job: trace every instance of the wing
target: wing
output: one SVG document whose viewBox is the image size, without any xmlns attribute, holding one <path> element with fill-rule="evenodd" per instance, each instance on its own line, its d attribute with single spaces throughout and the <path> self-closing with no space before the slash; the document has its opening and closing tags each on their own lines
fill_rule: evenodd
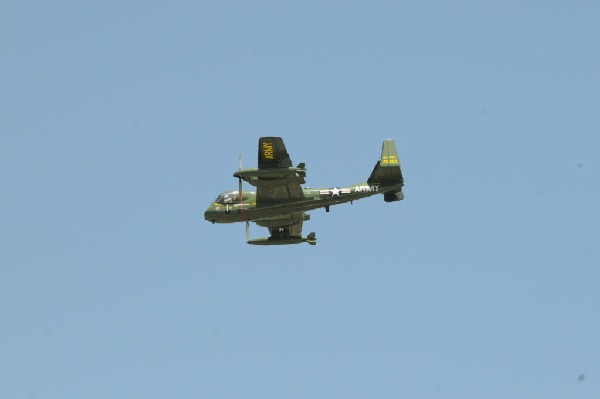
<svg viewBox="0 0 600 399">
<path fill-rule="evenodd" d="M 262 205 L 279 203 L 296 200 L 304 198 L 304 194 L 300 185 L 300 182 L 296 180 L 295 176 L 289 175 L 285 175 L 283 178 L 269 181 L 270 180 L 263 181 L 263 184 L 257 186 L 256 200 L 258 206 Z"/>
<path fill-rule="evenodd" d="M 292 163 L 282 138 L 280 137 L 262 137 L 259 139 L 258 158 L 258 168 L 261 169 L 284 168 L 292 167 Z"/>
<path fill-rule="evenodd" d="M 256 196 L 257 206 L 281 203 L 294 200 L 303 199 L 304 195 L 301 184 L 305 183 L 305 173 L 304 164 L 297 167 L 292 167 L 292 163 L 283 141 L 281 137 L 262 137 L 259 139 L 258 156 L 258 169 L 239 170 L 234 176 L 242 179 L 257 187 L 257 191 Z"/>
</svg>

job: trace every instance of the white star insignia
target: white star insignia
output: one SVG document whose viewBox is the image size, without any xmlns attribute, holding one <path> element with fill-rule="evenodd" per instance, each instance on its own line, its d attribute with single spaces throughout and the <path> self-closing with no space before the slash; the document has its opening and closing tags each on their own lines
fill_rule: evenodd
<svg viewBox="0 0 600 399">
<path fill-rule="evenodd" d="M 340 196 L 340 194 L 341 190 L 338 188 L 332 188 L 330 191 L 330 192 L 332 196 L 333 197 Z"/>
</svg>

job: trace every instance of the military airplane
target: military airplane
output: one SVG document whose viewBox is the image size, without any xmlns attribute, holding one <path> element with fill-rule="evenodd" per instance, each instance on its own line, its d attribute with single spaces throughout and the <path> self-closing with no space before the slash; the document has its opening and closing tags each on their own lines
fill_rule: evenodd
<svg viewBox="0 0 600 399">
<path fill-rule="evenodd" d="M 383 141 L 381 157 L 377 162 L 370 176 L 366 181 L 351 185 L 326 188 L 302 188 L 301 184 L 305 184 L 306 170 L 305 164 L 301 163 L 294 167 L 281 137 L 260 137 L 258 148 L 258 168 L 240 169 L 232 175 L 239 179 L 239 190 L 222 192 L 208 208 L 204 214 L 205 220 L 216 223 L 246 222 L 246 240 L 248 244 L 259 245 L 277 245 L 305 243 L 316 245 L 316 236 L 314 232 L 302 237 L 303 222 L 310 219 L 309 211 L 323 207 L 329 213 L 330 206 L 350 202 L 377 194 L 382 194 L 386 202 L 401 201 L 404 197 L 402 189 L 404 182 L 395 143 L 392 139 Z M 249 239 L 249 221 L 269 229 L 270 238 Z M 256 191 L 243 191 L 242 180 L 256 187 Z"/>
</svg>

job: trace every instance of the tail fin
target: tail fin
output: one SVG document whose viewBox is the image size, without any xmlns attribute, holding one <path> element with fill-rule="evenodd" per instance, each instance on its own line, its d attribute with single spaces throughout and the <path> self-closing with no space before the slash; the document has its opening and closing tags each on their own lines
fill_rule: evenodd
<svg viewBox="0 0 600 399">
<path fill-rule="evenodd" d="M 386 140 L 383 142 L 381 158 L 375 166 L 368 180 L 368 185 L 379 184 L 384 193 L 384 200 L 387 202 L 398 201 L 404 198 L 402 191 L 404 183 L 400 165 L 400 161 L 394 140 Z"/>
</svg>

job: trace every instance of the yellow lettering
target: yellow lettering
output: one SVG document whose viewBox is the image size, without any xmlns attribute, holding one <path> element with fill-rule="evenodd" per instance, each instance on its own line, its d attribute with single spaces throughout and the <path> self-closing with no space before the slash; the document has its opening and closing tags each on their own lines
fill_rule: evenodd
<svg viewBox="0 0 600 399">
<path fill-rule="evenodd" d="M 263 156 L 266 160 L 267 159 L 273 160 L 274 158 L 273 144 L 264 142 L 263 145 Z"/>
<path fill-rule="evenodd" d="M 381 163 L 384 164 L 399 164 L 397 156 L 393 156 L 393 155 L 391 156 L 383 156 L 382 159 Z"/>
</svg>

